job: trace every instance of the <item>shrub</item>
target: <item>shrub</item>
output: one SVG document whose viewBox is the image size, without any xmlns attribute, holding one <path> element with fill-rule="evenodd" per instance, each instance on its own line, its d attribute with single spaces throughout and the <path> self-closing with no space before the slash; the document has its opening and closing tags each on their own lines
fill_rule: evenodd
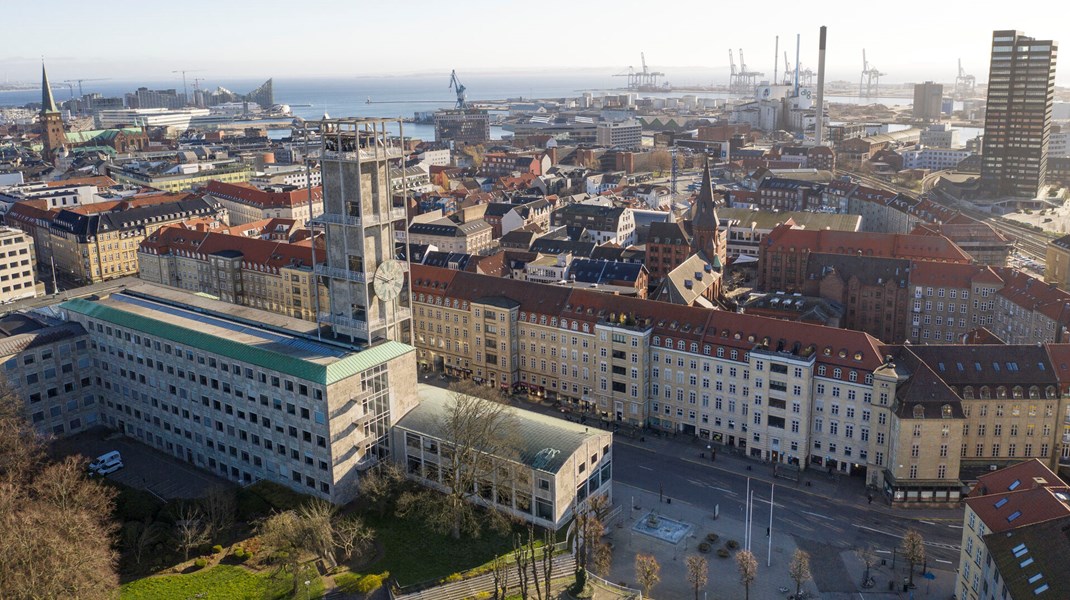
<svg viewBox="0 0 1070 600">
<path fill-rule="evenodd" d="M 716 542 L 719 538 L 718 534 L 712 533 L 708 533 L 706 536 L 706 541 L 712 544 Z"/>
<path fill-rule="evenodd" d="M 717 555 L 721 558 L 727 558 L 731 555 L 730 554 L 728 550 L 724 548 L 721 548 L 717 550 Z"/>
<path fill-rule="evenodd" d="M 202 569 L 207 566 L 208 562 L 205 558 L 197 558 L 194 562 L 194 567 L 197 569 Z"/>
<path fill-rule="evenodd" d="M 246 551 L 240 546 L 234 549 L 232 554 L 234 558 L 240 561 L 245 561 L 252 555 Z"/>
<path fill-rule="evenodd" d="M 379 589 L 382 585 L 382 579 L 379 575 L 373 574 L 362 576 L 357 582 L 356 587 L 358 592 L 366 594 Z"/>
<path fill-rule="evenodd" d="M 728 549 L 735 550 L 739 548 L 739 542 L 735 540 L 729 540 L 726 542 L 726 546 Z"/>
<path fill-rule="evenodd" d="M 463 579 L 462 575 L 459 573 L 452 573 L 444 579 L 444 583 L 450 583 L 460 581 Z"/>
<path fill-rule="evenodd" d="M 698 546 L 698 550 L 703 553 L 707 553 L 710 551 L 711 547 L 709 543 L 705 542 L 701 542 Z"/>
<path fill-rule="evenodd" d="M 223 552 L 223 548 L 220 544 L 216 544 L 211 547 L 211 552 L 214 554 L 218 554 Z"/>
<path fill-rule="evenodd" d="M 337 587 L 343 592 L 347 594 L 358 594 L 357 587 L 361 578 L 359 574 L 351 572 L 347 572 L 339 575 L 335 576 L 334 580 Z"/>
</svg>

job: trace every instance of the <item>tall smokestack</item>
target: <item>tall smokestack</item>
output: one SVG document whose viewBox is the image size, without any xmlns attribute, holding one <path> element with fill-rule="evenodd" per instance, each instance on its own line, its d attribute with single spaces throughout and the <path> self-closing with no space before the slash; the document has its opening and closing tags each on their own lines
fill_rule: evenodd
<svg viewBox="0 0 1070 600">
<path fill-rule="evenodd" d="M 779 59 L 779 36 L 776 36 L 775 40 L 774 65 L 774 76 L 772 82 L 773 85 L 778 85 L 779 83 L 778 75 Z M 788 67 L 785 65 L 785 69 Z"/>
<path fill-rule="evenodd" d="M 818 74 L 817 89 L 816 125 L 815 128 L 815 143 L 819 146 L 823 145 L 824 139 L 824 99 L 825 65 L 826 43 L 826 34 L 827 30 L 826 26 L 820 26 L 820 32 Z"/>
<path fill-rule="evenodd" d="M 794 97 L 798 97 L 799 93 L 799 74 L 801 38 L 801 34 L 797 34 L 797 42 L 796 57 L 794 73 Z"/>
</svg>

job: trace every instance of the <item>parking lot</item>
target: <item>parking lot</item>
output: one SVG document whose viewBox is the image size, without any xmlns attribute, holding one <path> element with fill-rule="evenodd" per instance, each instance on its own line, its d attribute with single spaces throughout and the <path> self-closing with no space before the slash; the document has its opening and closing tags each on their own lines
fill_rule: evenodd
<svg viewBox="0 0 1070 600">
<path fill-rule="evenodd" d="M 221 486 L 235 486 L 232 482 L 219 478 L 190 464 L 134 440 L 103 429 L 97 429 L 55 442 L 52 451 L 61 456 L 80 454 L 90 461 L 107 452 L 114 450 L 121 452 L 124 467 L 105 477 L 131 487 L 147 490 L 165 500 L 202 497 L 215 488 Z"/>
</svg>

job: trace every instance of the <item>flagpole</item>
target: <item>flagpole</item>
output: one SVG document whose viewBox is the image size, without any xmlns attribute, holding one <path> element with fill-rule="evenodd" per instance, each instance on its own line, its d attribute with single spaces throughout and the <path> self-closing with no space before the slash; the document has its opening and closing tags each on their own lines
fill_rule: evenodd
<svg viewBox="0 0 1070 600">
<path fill-rule="evenodd" d="M 771 484 L 770 509 L 769 517 L 768 540 L 767 563 L 767 567 L 771 565 L 772 528 L 774 503 L 775 484 Z"/>
</svg>

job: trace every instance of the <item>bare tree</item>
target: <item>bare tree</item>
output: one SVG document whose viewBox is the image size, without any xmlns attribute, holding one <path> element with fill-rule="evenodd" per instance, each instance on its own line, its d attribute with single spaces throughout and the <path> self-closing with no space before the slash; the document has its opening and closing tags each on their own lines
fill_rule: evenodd
<svg viewBox="0 0 1070 600">
<path fill-rule="evenodd" d="M 555 551 L 553 534 L 547 529 L 543 534 L 543 547 L 542 560 L 541 564 L 545 597 L 548 600 L 551 598 L 551 592 L 554 569 L 554 557 Z"/>
<path fill-rule="evenodd" d="M 273 515 L 262 522 L 258 529 L 262 542 L 275 550 L 274 555 L 278 561 L 280 571 L 289 572 L 292 577 L 292 593 L 295 597 L 299 590 L 301 555 L 305 550 L 307 534 L 305 526 L 295 511 L 286 511 Z"/>
<path fill-rule="evenodd" d="M 867 544 L 866 546 L 860 547 L 855 549 L 856 556 L 863 562 L 865 569 L 863 580 L 863 584 L 869 580 L 871 568 L 876 564 L 877 558 L 875 551 L 871 545 Z"/>
<path fill-rule="evenodd" d="M 127 550 L 133 558 L 136 566 L 141 567 L 145 552 L 157 544 L 165 540 L 167 535 L 167 528 L 163 523 L 147 520 L 143 522 L 129 522 L 123 525 L 123 543 Z"/>
<path fill-rule="evenodd" d="M 335 540 L 334 520 L 335 510 L 334 506 L 327 502 L 319 499 L 315 499 L 302 505 L 297 512 L 301 536 L 298 540 L 297 546 L 314 554 L 331 567 L 335 566 L 336 562 L 334 554 L 335 546 Z"/>
<path fill-rule="evenodd" d="M 93 598 L 115 596 L 118 590 L 117 555 L 112 547 L 117 528 L 111 517 L 115 490 L 86 479 L 83 460 L 70 457 L 53 464 L 46 459 L 42 440 L 25 418 L 22 400 L 0 378 L 0 539 L 4 542 L 0 555 L 0 585 L 3 597 L 15 600 L 64 597 Z"/>
<path fill-rule="evenodd" d="M 749 550 L 740 550 L 736 556 L 737 566 L 740 577 L 740 581 L 745 587 L 745 599 L 749 600 L 749 585 L 756 579 L 758 564 L 756 558 Z"/>
<path fill-rule="evenodd" d="M 179 544 L 184 553 L 184 561 L 189 560 L 190 550 L 205 543 L 209 540 L 209 526 L 201 510 L 195 504 L 186 503 L 177 511 L 174 532 Z"/>
<path fill-rule="evenodd" d="M 206 522 L 210 528 L 212 536 L 220 535 L 233 525 L 237 507 L 237 498 L 236 491 L 231 487 L 219 485 L 211 489 L 205 497 L 201 499 L 200 503 Z"/>
<path fill-rule="evenodd" d="M 505 600 L 508 594 L 508 573 L 509 565 L 506 558 L 497 555 L 492 562 L 492 575 L 494 587 L 493 600 Z"/>
<path fill-rule="evenodd" d="M 795 596 L 798 597 L 801 591 L 802 585 L 812 577 L 810 570 L 810 556 L 807 552 L 797 548 L 793 554 L 789 566 L 789 575 L 796 585 Z"/>
<path fill-rule="evenodd" d="M 706 559 L 698 555 L 691 555 L 686 558 L 687 581 L 693 586 L 695 600 L 699 600 L 699 590 L 707 584 L 708 580 L 708 563 Z"/>
<path fill-rule="evenodd" d="M 360 478 L 359 489 L 360 498 L 380 517 L 385 517 L 393 507 L 394 502 L 404 486 L 405 478 L 401 469 L 391 462 L 380 462 L 377 466 Z"/>
<path fill-rule="evenodd" d="M 913 587 L 914 566 L 925 561 L 925 553 L 924 540 L 921 534 L 917 530 L 911 529 L 905 533 L 901 543 L 900 550 L 909 564 L 910 569 L 909 574 L 909 584 Z"/>
<path fill-rule="evenodd" d="M 511 487 L 510 483 L 501 479 L 511 471 L 503 467 L 519 453 L 517 421 L 513 412 L 506 404 L 477 397 L 483 387 L 470 383 L 452 386 L 442 428 L 442 440 L 440 470 L 445 491 L 421 490 L 403 493 L 398 503 L 399 514 L 421 513 L 432 530 L 450 534 L 454 539 L 460 539 L 462 532 L 477 538 L 485 522 L 498 529 L 505 529 L 510 521 L 505 514 L 495 510 L 480 512 L 473 501 L 479 496 L 492 506 L 494 485 Z"/>
<path fill-rule="evenodd" d="M 636 579 L 643 591 L 643 596 L 648 597 L 651 591 L 660 581 L 660 566 L 654 556 L 645 554 L 637 554 L 635 560 L 635 567 Z"/>
<path fill-rule="evenodd" d="M 603 576 L 599 569 L 599 559 L 601 554 L 602 562 L 606 561 L 605 552 L 600 549 L 605 545 L 602 538 L 605 533 L 604 520 L 612 509 L 607 494 L 598 494 L 588 498 L 585 506 L 577 509 L 576 513 L 578 539 L 577 543 L 579 548 L 577 553 L 579 565 L 586 569 L 595 570 L 599 575 Z M 603 570 L 608 571 L 608 562 L 605 569 Z"/>
<path fill-rule="evenodd" d="M 335 520 L 333 531 L 335 547 L 341 552 L 344 561 L 349 561 L 355 556 L 360 557 L 370 548 L 374 537 L 374 531 L 369 527 L 358 517 L 349 517 Z"/>
<path fill-rule="evenodd" d="M 651 152 L 650 159 L 651 163 L 660 174 L 671 169 L 672 163 L 672 158 L 670 152 L 664 149 L 659 149 Z"/>
<path fill-rule="evenodd" d="M 529 561 L 528 550 L 521 538 L 520 534 L 514 534 L 514 549 L 513 556 L 517 572 L 518 584 L 520 588 L 520 596 L 522 600 L 527 600 L 529 592 L 528 563 Z"/>
</svg>

